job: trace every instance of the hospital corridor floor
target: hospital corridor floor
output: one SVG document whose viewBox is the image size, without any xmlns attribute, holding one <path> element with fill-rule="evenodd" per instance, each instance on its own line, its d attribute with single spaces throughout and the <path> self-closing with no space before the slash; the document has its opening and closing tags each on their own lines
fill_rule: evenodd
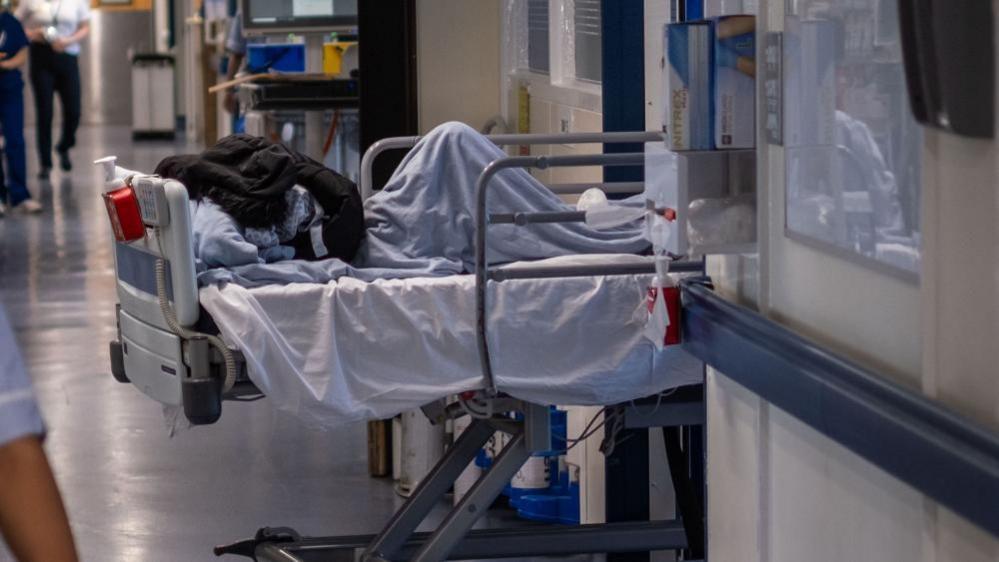
<svg viewBox="0 0 999 562">
<path fill-rule="evenodd" d="M 364 425 L 354 425 L 323 432 L 309 430 L 294 420 L 276 416 L 264 403 L 227 404 L 219 424 L 182 431 L 170 439 L 160 406 L 110 377 L 107 345 L 114 335 L 114 280 L 108 222 L 100 195 L 101 177 L 90 161 L 112 153 L 124 166 L 149 171 L 163 156 L 193 150 L 181 144 L 165 142 L 133 143 L 126 127 L 83 127 L 73 154 L 75 169 L 70 173 L 54 171 L 50 183 L 36 181 L 34 163 L 29 164 L 30 188 L 46 209 L 38 216 L 9 215 L 0 219 L 0 295 L 20 341 L 49 430 L 46 445 L 69 512 L 83 561 L 213 561 L 212 546 L 250 536 L 261 526 L 293 526 L 303 533 L 320 535 L 374 532 L 400 502 L 388 481 L 368 478 Z M 0 543 L 0 562 L 12 559 Z M 29 159 L 34 161 L 33 143 L 29 137 Z"/>
</svg>

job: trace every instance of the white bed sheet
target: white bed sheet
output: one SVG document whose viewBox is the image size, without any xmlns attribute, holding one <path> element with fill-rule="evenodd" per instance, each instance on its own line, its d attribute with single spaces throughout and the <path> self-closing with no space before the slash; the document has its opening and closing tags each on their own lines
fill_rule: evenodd
<svg viewBox="0 0 999 562">
<path fill-rule="evenodd" d="M 243 351 L 251 379 L 276 407 L 315 425 L 325 426 L 363 419 L 385 418 L 451 394 L 484 387 L 476 344 L 474 275 L 362 282 L 348 277 L 329 284 L 296 284 L 248 289 L 233 284 L 202 288 L 201 303 L 218 324 L 225 339 Z M 528 401 L 551 404 L 611 404 L 702 381 L 699 365 L 676 346 L 659 351 L 642 335 L 646 318 L 645 297 L 649 276 L 627 275 L 490 282 L 489 348 L 498 390 Z M 610 256 L 579 256 L 534 262 L 552 265 L 608 260 Z M 611 256 L 618 262 L 646 259 L 636 256 Z"/>
</svg>

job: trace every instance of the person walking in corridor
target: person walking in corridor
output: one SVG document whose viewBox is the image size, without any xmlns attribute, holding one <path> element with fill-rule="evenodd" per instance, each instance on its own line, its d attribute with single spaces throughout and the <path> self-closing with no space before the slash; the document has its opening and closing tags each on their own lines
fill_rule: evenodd
<svg viewBox="0 0 999 562">
<path fill-rule="evenodd" d="M 88 0 L 23 0 L 14 13 L 24 26 L 30 42 L 30 76 L 36 109 L 37 145 L 39 154 L 40 178 L 47 179 L 52 168 L 52 140 L 53 96 L 58 93 L 62 109 L 61 138 L 56 146 L 61 170 L 68 171 L 72 169 L 69 151 L 75 144 L 75 137 L 81 116 L 81 87 L 78 60 L 81 42 L 89 33 L 90 8 Z"/>
<path fill-rule="evenodd" d="M 23 81 L 20 70 L 26 62 L 28 55 L 28 40 L 21 24 L 9 11 L 3 10 L 0 14 L 0 126 L 4 137 L 5 175 L 0 171 L 0 215 L 4 214 L 8 205 L 15 210 L 33 213 L 41 212 L 41 205 L 31 197 L 26 185 L 26 168 L 25 145 L 23 131 L 24 124 Z"/>
</svg>

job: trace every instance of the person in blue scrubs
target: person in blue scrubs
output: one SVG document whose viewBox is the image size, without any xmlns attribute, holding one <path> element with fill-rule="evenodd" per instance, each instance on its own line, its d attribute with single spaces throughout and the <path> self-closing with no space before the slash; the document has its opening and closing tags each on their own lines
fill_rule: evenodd
<svg viewBox="0 0 999 562">
<path fill-rule="evenodd" d="M 0 187 L 0 214 L 5 203 L 14 209 L 34 213 L 41 211 L 41 206 L 31 198 L 26 185 L 26 160 L 23 130 L 24 126 L 23 81 L 19 68 L 25 64 L 28 56 L 28 39 L 21 24 L 10 12 L 5 10 L 0 15 L 0 125 L 4 138 L 4 151 L 6 158 L 4 185 Z"/>
<path fill-rule="evenodd" d="M 34 398 L 29 378 L 25 370 L 3 308 L 0 306 L 0 531 L 14 556 L 21 562 L 45 561 L 60 562 L 77 562 L 77 556 L 66 513 L 55 481 L 41 443 L 45 429 Z"/>
</svg>

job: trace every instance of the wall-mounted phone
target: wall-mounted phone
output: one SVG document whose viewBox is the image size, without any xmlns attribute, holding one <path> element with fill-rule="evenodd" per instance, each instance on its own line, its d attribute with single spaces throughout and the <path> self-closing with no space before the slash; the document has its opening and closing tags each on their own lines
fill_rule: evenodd
<svg viewBox="0 0 999 562">
<path fill-rule="evenodd" d="M 994 138 L 995 75 L 994 70 L 994 39 L 992 2 L 985 0 L 899 0 L 899 17 L 906 76 L 913 113 L 918 122 L 964 136 L 986 138 Z"/>
</svg>

